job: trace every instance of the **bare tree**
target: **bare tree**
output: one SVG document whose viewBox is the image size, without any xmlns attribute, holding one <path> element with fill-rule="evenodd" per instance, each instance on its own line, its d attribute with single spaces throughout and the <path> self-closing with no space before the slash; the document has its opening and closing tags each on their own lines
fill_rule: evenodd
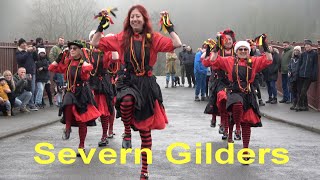
<svg viewBox="0 0 320 180">
<path fill-rule="evenodd" d="M 98 9 L 96 5 L 95 1 L 87 0 L 75 0 L 71 1 L 67 0 L 57 0 L 53 1 L 49 0 L 37 0 L 33 3 L 33 7 L 31 12 L 33 16 L 28 26 L 32 29 L 31 34 L 34 37 L 40 36 L 51 41 L 52 40 L 56 40 L 58 36 L 63 35 L 66 39 L 70 40 L 77 39 L 87 39 L 88 34 L 92 28 L 95 28 L 94 24 L 98 24 L 93 20 L 94 13 L 97 13 Z"/>
</svg>

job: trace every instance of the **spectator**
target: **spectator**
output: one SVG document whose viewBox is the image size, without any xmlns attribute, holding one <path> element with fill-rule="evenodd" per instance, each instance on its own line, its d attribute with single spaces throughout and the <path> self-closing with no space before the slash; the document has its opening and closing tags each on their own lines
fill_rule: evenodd
<svg viewBox="0 0 320 180">
<path fill-rule="evenodd" d="M 180 66 L 181 70 L 181 74 L 182 86 L 184 86 L 185 81 L 185 77 L 186 71 L 185 66 L 186 56 L 187 58 L 186 44 L 184 44 L 182 45 L 183 49 L 179 54 Z"/>
<path fill-rule="evenodd" d="M 32 94 L 32 98 L 30 99 L 29 106 L 30 110 L 39 110 L 35 107 L 34 103 L 35 89 L 35 69 L 36 69 L 35 65 L 35 61 L 33 53 L 36 52 L 36 48 L 33 46 L 27 46 L 27 45 L 26 41 L 22 38 L 18 40 L 18 47 L 16 53 L 16 58 L 19 69 L 20 67 L 24 67 L 26 71 L 27 76 L 30 77 L 31 81 L 31 87 L 30 91 Z"/>
<path fill-rule="evenodd" d="M 50 73 L 48 73 L 48 80 L 49 81 L 45 82 L 44 88 L 47 94 L 49 100 L 50 106 L 53 106 L 52 99 L 51 84 L 50 77 Z M 38 51 L 39 47 L 40 48 L 45 48 L 43 41 L 43 38 L 39 37 L 35 39 L 37 40 L 36 41 L 35 45 Z M 43 98 L 42 99 L 41 107 L 47 106 L 46 105 Z M 36 54 L 37 60 L 38 58 L 38 52 Z M 49 64 L 50 64 L 50 61 L 46 58 Z"/>
<path fill-rule="evenodd" d="M 207 45 L 203 45 L 203 47 L 196 53 L 194 63 L 194 73 L 196 80 L 195 100 L 196 101 L 200 101 L 199 95 L 201 90 L 201 101 L 203 101 L 205 100 L 206 88 L 206 84 L 207 68 L 202 64 L 201 59 L 201 55 L 206 51 L 207 47 Z"/>
<path fill-rule="evenodd" d="M 277 99 L 277 95 L 276 82 L 278 78 L 278 71 L 280 64 L 280 59 L 279 54 L 277 49 L 272 47 L 273 46 L 269 46 L 269 48 L 273 58 L 273 60 L 272 64 L 267 67 L 267 68 L 263 70 L 263 75 L 265 79 L 267 86 L 269 98 L 270 99 L 265 102 L 267 103 L 275 104 L 278 102 Z"/>
<path fill-rule="evenodd" d="M 283 99 L 278 102 L 283 103 L 285 103 L 289 104 L 290 102 L 290 95 L 288 85 L 288 65 L 291 59 L 291 58 L 293 51 L 293 47 L 289 45 L 289 43 L 288 41 L 284 41 L 283 44 L 283 51 L 281 59 L 281 65 L 280 70 L 282 77 L 282 85 L 283 95 Z"/>
<path fill-rule="evenodd" d="M 192 48 L 189 46 L 187 46 L 186 50 L 187 52 L 185 57 L 186 59 L 184 63 L 186 71 L 186 74 L 189 86 L 187 87 L 191 88 L 193 83 L 193 87 L 195 87 L 194 69 L 194 65 L 195 53 L 192 52 Z"/>
<path fill-rule="evenodd" d="M 17 99 L 21 101 L 20 111 L 23 112 L 29 112 L 29 111 L 26 107 L 32 96 L 31 89 L 31 82 L 32 78 L 29 76 L 28 78 L 26 74 L 26 69 L 22 67 L 21 66 L 18 70 L 17 74 L 14 75 L 15 90 L 15 94 L 17 97 Z M 34 109 L 29 109 L 32 110 Z"/>
<path fill-rule="evenodd" d="M 171 86 L 172 88 L 176 87 L 174 86 L 176 70 L 176 59 L 178 59 L 177 54 L 176 56 L 175 52 L 167 52 L 166 55 L 166 86 L 164 87 L 168 88 L 168 86 L 170 79 L 170 75 L 171 77 Z"/>
<path fill-rule="evenodd" d="M 49 74 L 48 70 L 49 62 L 47 59 L 46 52 L 44 48 L 38 48 L 38 52 L 39 56 L 38 61 L 36 61 L 36 73 L 37 91 L 35 103 L 38 108 L 42 108 L 44 107 L 42 103 L 43 93 L 45 84 L 48 82 L 49 78 Z"/>
<path fill-rule="evenodd" d="M 291 60 L 288 66 L 288 74 L 290 85 L 290 91 L 292 95 L 292 99 L 293 103 L 292 107 L 290 107 L 290 110 L 294 110 L 297 104 L 298 90 L 298 72 L 299 64 L 301 56 L 301 47 L 299 46 L 295 46 L 293 52 Z"/>
<path fill-rule="evenodd" d="M 299 62 L 298 83 L 299 84 L 298 91 L 299 96 L 298 99 L 296 110 L 299 111 L 308 111 L 308 105 L 307 92 L 310 86 L 311 82 L 313 82 L 317 81 L 318 71 L 318 54 L 316 50 L 312 49 L 312 41 L 310 40 L 305 40 L 305 50 L 306 51 L 301 54 L 301 61 Z"/>
<path fill-rule="evenodd" d="M 57 45 L 53 46 L 50 51 L 49 55 L 49 59 L 50 63 L 49 64 L 56 60 L 61 52 L 64 50 L 64 39 L 61 35 L 58 39 L 58 41 Z M 54 77 L 56 73 L 51 72 L 49 73 L 50 77 L 50 80 L 51 82 L 54 81 L 53 78 Z M 52 101 L 52 97 L 50 94 L 50 96 L 48 95 L 50 106 L 54 105 L 53 104 Z M 48 88 L 46 84 L 45 88 L 47 92 L 47 95 L 50 88 L 49 86 Z M 62 73 L 61 75 L 58 75 L 58 77 L 63 77 Z M 51 95 L 51 90 L 50 93 Z"/>
<path fill-rule="evenodd" d="M 9 100 L 11 104 L 11 116 L 14 116 L 13 109 L 13 107 L 20 107 L 22 103 L 21 101 L 16 98 L 16 95 L 14 91 L 15 91 L 15 85 L 12 74 L 9 70 L 7 70 L 3 72 L 3 75 L 6 80 L 9 87 L 11 91 L 11 93 L 8 93 Z"/>
<path fill-rule="evenodd" d="M 6 116 L 11 116 L 11 104 L 8 97 L 8 93 L 11 93 L 11 91 L 4 77 L 2 76 L 0 76 L 0 106 L 5 106 L 6 114 Z"/>
<path fill-rule="evenodd" d="M 64 39 L 61 35 L 58 39 L 58 44 L 52 47 L 49 54 L 49 59 L 51 63 L 56 60 L 61 52 L 62 52 L 64 44 Z"/>
</svg>

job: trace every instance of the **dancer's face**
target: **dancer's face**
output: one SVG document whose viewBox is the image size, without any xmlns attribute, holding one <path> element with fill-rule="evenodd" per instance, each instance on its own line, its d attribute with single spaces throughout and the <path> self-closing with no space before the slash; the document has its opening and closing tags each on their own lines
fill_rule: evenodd
<svg viewBox="0 0 320 180">
<path fill-rule="evenodd" d="M 247 47 L 243 46 L 242 46 L 238 48 L 237 52 L 237 56 L 242 59 L 244 59 L 248 57 L 249 57 L 249 49 Z"/>
<path fill-rule="evenodd" d="M 227 42 L 225 44 L 225 48 L 227 49 L 231 49 L 233 44 L 233 40 L 231 36 L 230 35 L 226 35 Z"/>
<path fill-rule="evenodd" d="M 70 55 L 74 58 L 79 58 L 81 55 L 81 50 L 78 46 L 72 45 L 70 47 Z"/>
<path fill-rule="evenodd" d="M 138 33 L 142 32 L 145 21 L 144 23 L 144 19 L 142 15 L 138 9 L 135 9 L 131 12 L 130 17 L 130 25 L 132 28 L 134 32 Z"/>
</svg>

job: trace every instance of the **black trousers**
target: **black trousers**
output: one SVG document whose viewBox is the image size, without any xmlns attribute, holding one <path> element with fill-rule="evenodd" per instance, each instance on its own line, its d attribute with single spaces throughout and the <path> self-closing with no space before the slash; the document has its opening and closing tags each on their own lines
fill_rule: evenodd
<svg viewBox="0 0 320 180">
<path fill-rule="evenodd" d="M 301 107 L 308 107 L 308 105 L 307 92 L 311 84 L 311 79 L 309 78 L 300 78 L 299 76 L 298 81 L 298 106 Z"/>
<path fill-rule="evenodd" d="M 186 72 L 186 76 L 188 81 L 188 84 L 191 86 L 193 84 L 194 86 L 195 84 L 194 69 L 194 65 L 192 64 L 188 65 L 185 65 Z M 191 85 L 191 80 L 192 82 L 192 83 Z"/>
</svg>

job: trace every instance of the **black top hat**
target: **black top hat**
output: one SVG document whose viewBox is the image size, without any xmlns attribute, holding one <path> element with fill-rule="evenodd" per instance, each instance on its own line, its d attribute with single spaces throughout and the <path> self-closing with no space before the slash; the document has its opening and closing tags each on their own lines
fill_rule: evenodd
<svg viewBox="0 0 320 180">
<path fill-rule="evenodd" d="M 83 48 L 83 43 L 79 40 L 75 40 L 71 42 L 68 42 L 68 47 L 70 48 L 71 45 L 74 45 L 80 48 Z"/>
</svg>

